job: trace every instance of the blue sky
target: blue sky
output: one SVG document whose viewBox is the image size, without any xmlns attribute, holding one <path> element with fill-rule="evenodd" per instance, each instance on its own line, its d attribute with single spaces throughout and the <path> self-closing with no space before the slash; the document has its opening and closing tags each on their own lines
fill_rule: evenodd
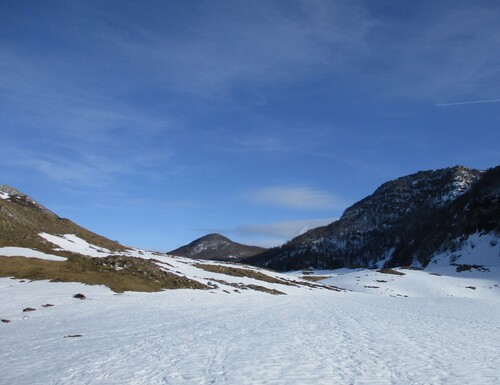
<svg viewBox="0 0 500 385">
<path fill-rule="evenodd" d="M 417 171 L 460 165 L 483 169 L 500 164 L 500 4 L 496 1 L 269 1 L 104 1 L 32 1 L 0 0 L 0 182 L 15 186 L 59 214 L 108 237 L 133 246 L 162 250 L 171 250 L 209 232 L 219 232 L 239 242 L 269 246 L 280 244 L 306 229 L 333 221 L 351 204 L 373 192 L 382 182 Z"/>
</svg>

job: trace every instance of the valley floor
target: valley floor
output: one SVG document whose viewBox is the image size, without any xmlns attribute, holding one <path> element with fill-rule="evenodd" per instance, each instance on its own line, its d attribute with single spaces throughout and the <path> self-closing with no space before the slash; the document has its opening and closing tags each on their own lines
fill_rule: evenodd
<svg viewBox="0 0 500 385">
<path fill-rule="evenodd" d="M 500 384 L 500 297 L 472 298 L 436 296 L 396 297 L 351 291 L 339 292 L 290 288 L 288 295 L 275 296 L 257 292 L 227 293 L 196 290 L 173 290 L 156 293 L 132 293 L 116 294 L 106 288 L 73 283 L 24 282 L 3 277 L 0 281 L 0 317 L 11 322 L 0 322 L 0 384 L 8 385 L 110 384 L 360 384 Z M 75 293 L 83 293 L 87 298 L 83 300 L 72 298 Z M 35 311 L 21 312 L 31 306 Z"/>
</svg>

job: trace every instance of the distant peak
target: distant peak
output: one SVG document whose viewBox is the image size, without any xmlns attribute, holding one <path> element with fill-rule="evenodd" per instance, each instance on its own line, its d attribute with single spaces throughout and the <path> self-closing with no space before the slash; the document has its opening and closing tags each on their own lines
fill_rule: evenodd
<svg viewBox="0 0 500 385">
<path fill-rule="evenodd" d="M 196 241 L 209 240 L 223 240 L 230 241 L 230 239 L 218 233 L 210 233 L 196 240 L 195 243 Z"/>
<path fill-rule="evenodd" d="M 228 260 L 234 261 L 241 258 L 257 254 L 265 250 L 260 247 L 244 245 L 233 241 L 223 235 L 216 233 L 211 233 L 193 241 L 187 245 L 181 247 L 175 250 L 169 252 L 169 254 L 191 258 L 199 259 Z"/>
</svg>

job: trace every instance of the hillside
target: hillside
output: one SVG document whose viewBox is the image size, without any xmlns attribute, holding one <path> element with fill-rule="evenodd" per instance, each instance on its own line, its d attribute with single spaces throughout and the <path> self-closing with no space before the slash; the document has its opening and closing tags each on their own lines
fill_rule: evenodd
<svg viewBox="0 0 500 385">
<path fill-rule="evenodd" d="M 279 247 L 268 250 L 261 254 L 245 259 L 247 263 L 283 271 L 307 268 L 329 269 L 347 267 L 361 267 L 376 268 L 409 265 L 426 266 L 434 255 L 450 249 L 457 250 L 474 233 L 490 233 L 497 238 L 500 231 L 500 167 L 481 171 L 458 166 L 440 170 L 420 172 L 385 183 L 372 194 L 347 209 L 339 220 L 329 225 L 311 230 Z"/>
<path fill-rule="evenodd" d="M 249 257 L 263 252 L 265 249 L 260 247 L 244 245 L 233 241 L 219 234 L 210 234 L 195 240 L 189 244 L 169 252 L 169 254 L 179 256 L 196 259 L 205 260 L 230 261 L 238 261 L 246 257 Z"/>
<path fill-rule="evenodd" d="M 303 287 L 321 290 L 333 290 L 332 287 L 301 280 L 292 280 L 287 276 L 246 266 L 227 264 L 202 263 L 188 259 L 167 254 L 126 247 L 81 227 L 67 219 L 61 218 L 28 196 L 9 186 L 0 186 L 0 277 L 10 277 L 33 280 L 50 280 L 62 282 L 78 282 L 96 285 L 104 285 L 117 292 L 132 291 L 160 291 L 166 289 L 198 289 L 239 293 L 244 290 L 258 291 L 271 294 L 285 294 L 291 288 L 299 288 Z"/>
<path fill-rule="evenodd" d="M 5 246 L 15 246 L 36 249 L 42 251 L 51 251 L 57 254 L 63 255 L 64 251 L 56 251 L 52 250 L 51 245 L 47 240 L 39 236 L 40 233 L 59 234 L 74 234 L 80 238 L 94 245 L 113 251 L 123 251 L 127 249 L 126 247 L 90 231 L 76 224 L 69 219 L 60 217 L 43 206 L 30 197 L 14 188 L 7 185 L 0 185 L 0 247 Z"/>
</svg>

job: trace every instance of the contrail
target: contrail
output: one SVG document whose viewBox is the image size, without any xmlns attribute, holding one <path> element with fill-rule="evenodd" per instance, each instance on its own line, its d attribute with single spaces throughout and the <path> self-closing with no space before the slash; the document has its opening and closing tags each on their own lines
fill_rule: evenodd
<svg viewBox="0 0 500 385">
<path fill-rule="evenodd" d="M 440 104 L 436 104 L 437 107 L 462 105 L 471 104 L 491 103 L 500 102 L 500 99 L 490 99 L 488 100 L 468 101 L 463 102 L 445 103 Z"/>
</svg>

